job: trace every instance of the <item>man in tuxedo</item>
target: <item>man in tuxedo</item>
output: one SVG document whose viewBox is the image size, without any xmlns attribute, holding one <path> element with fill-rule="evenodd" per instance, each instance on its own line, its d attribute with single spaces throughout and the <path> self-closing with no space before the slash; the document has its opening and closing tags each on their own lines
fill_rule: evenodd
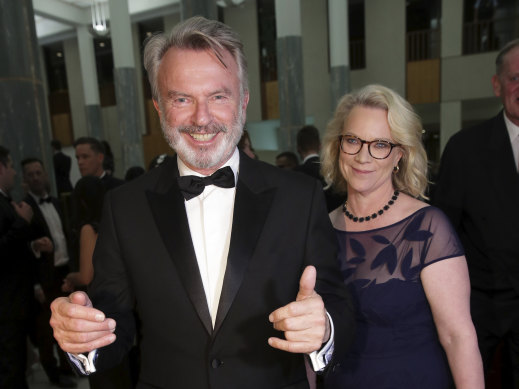
<svg viewBox="0 0 519 389">
<path fill-rule="evenodd" d="M 64 154 L 61 150 L 61 142 L 58 140 L 51 140 L 51 146 L 53 150 L 53 161 L 56 183 L 58 194 L 66 193 L 70 193 L 73 188 L 70 179 L 71 159 L 68 155 Z"/>
<path fill-rule="evenodd" d="M 320 171 L 321 167 L 319 154 L 321 147 L 319 131 L 315 126 L 307 125 L 298 130 L 296 141 L 297 141 L 297 150 L 302 159 L 302 163 L 294 168 L 294 170 L 308 175 L 320 181 L 324 189 L 324 193 L 326 201 L 326 206 L 329 213 L 343 203 L 345 199 L 344 195 L 336 193 L 332 187 L 326 187 L 326 183 Z"/>
<path fill-rule="evenodd" d="M 320 159 L 319 154 L 321 146 L 319 131 L 314 125 L 305 125 L 298 131 L 296 139 L 297 145 L 297 150 L 303 162 L 293 170 L 299 171 L 313 177 L 321 182 L 324 187 L 325 183 L 320 171 Z"/>
<path fill-rule="evenodd" d="M 300 388 L 308 388 L 304 358 L 307 353 L 316 370 L 333 370 L 333 354 L 344 352 L 352 335 L 353 318 L 351 303 L 342 283 L 336 259 L 336 238 L 326 213 L 321 184 L 304 176 L 292 174 L 262 162 L 245 157 L 236 147 L 241 136 L 249 98 L 246 64 L 241 43 L 236 33 L 224 24 L 195 16 L 176 26 L 171 33 L 153 36 L 145 47 L 144 60 L 165 137 L 177 155 L 140 178 L 108 193 L 94 257 L 95 278 L 89 288 L 89 296 L 79 293 L 53 301 L 51 325 L 63 350 L 76 354 L 78 368 L 87 371 L 109 367 L 127 352 L 135 337 L 134 307 L 140 320 L 141 365 L 138 388 Z"/>
<path fill-rule="evenodd" d="M 9 192 L 14 187 L 15 172 L 9 150 L 0 145 L 0 255 L 1 259 L 0 282 L 0 388 L 28 388 L 26 380 L 27 338 L 31 314 L 33 298 L 33 281 L 32 272 L 34 259 L 30 251 L 30 244 L 31 236 L 30 225 L 33 215 L 31 207 L 25 202 L 15 203 L 9 196 Z"/>
<path fill-rule="evenodd" d="M 24 183 L 27 185 L 28 191 L 24 201 L 31 206 L 34 215 L 31 224 L 33 236 L 40 238 L 46 237 L 50 238 L 49 244 L 36 253 L 37 259 L 37 284 L 35 289 L 37 293 L 37 298 L 40 304 L 35 321 L 35 332 L 40 361 L 51 383 L 59 387 L 76 387 L 76 383 L 70 378 L 65 375 L 72 372 L 62 349 L 56 348 L 60 361 L 59 367 L 55 355 L 55 342 L 49 322 L 51 314 L 50 309 L 50 303 L 56 298 L 64 295 L 61 291 L 62 283 L 69 271 L 69 257 L 66 238 L 61 216 L 58 200 L 47 193 L 48 179 L 42 161 L 36 158 L 26 158 L 21 163 Z"/>
<path fill-rule="evenodd" d="M 92 176 L 99 177 L 105 186 L 107 191 L 112 189 L 124 183 L 124 182 L 105 171 L 103 167 L 103 163 L 105 156 L 105 152 L 103 144 L 95 138 L 91 137 L 80 137 L 74 142 L 74 146 L 79 169 L 82 177 L 87 176 Z"/>
<path fill-rule="evenodd" d="M 465 248 L 472 286 L 471 301 L 472 316 L 477 332 L 485 369 L 487 373 L 498 344 L 504 342 L 505 359 L 511 364 L 503 364 L 503 388 L 519 387 L 519 176 L 518 172 L 519 160 L 519 39 L 508 43 L 498 55 L 496 61 L 496 73 L 492 79 L 494 94 L 502 100 L 504 109 L 494 117 L 471 128 L 465 129 L 452 136 L 446 146 L 442 156 L 438 181 L 433 193 L 433 203 L 445 211 L 454 225 Z"/>
</svg>

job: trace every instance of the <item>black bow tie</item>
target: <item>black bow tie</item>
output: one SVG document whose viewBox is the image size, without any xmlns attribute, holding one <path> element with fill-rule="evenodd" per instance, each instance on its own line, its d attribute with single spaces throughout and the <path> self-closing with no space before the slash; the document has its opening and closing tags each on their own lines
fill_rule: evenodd
<svg viewBox="0 0 519 389">
<path fill-rule="evenodd" d="M 177 177 L 179 187 L 185 199 L 189 200 L 201 194 L 207 185 L 213 185 L 224 188 L 231 188 L 235 186 L 235 179 L 234 174 L 231 168 L 228 166 L 217 170 L 211 175 L 206 177 L 202 177 L 191 175 Z"/>
<path fill-rule="evenodd" d="M 40 198 L 39 203 L 39 204 L 50 203 L 53 201 L 51 200 L 50 196 L 48 196 L 44 198 Z"/>
</svg>

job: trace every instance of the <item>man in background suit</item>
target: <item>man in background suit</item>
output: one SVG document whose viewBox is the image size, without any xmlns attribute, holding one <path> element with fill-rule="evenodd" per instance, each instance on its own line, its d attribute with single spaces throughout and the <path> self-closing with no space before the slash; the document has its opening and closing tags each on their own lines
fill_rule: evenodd
<svg viewBox="0 0 519 389">
<path fill-rule="evenodd" d="M 195 389 L 270 388 L 308 388 L 303 352 L 308 353 L 316 370 L 332 365 L 329 356 L 344 351 L 352 335 L 353 319 L 350 300 L 342 284 L 336 259 L 337 243 L 325 209 L 321 186 L 318 182 L 245 157 L 236 147 L 242 132 L 249 97 L 246 66 L 241 43 L 235 33 L 222 23 L 197 17 L 182 22 L 169 34 L 156 35 L 146 44 L 144 60 L 165 137 L 178 155 L 140 178 L 108 193 L 94 257 L 95 276 L 89 290 L 92 301 L 82 292 L 52 303 L 53 315 L 51 321 L 57 340 L 65 351 L 90 354 L 77 356 L 79 367 L 89 371 L 108 367 L 126 353 L 135 336 L 133 308 L 138 312 L 141 325 L 141 367 L 138 388 L 191 388 Z"/>
<path fill-rule="evenodd" d="M 52 244 L 37 253 L 37 296 L 40 306 L 36 318 L 35 324 L 36 340 L 39 353 L 40 361 L 51 383 L 59 387 L 67 388 L 76 387 L 76 383 L 64 374 L 72 372 L 62 349 L 57 348 L 58 355 L 60 360 L 60 367 L 55 357 L 55 342 L 49 322 L 51 314 L 50 309 L 50 304 L 55 298 L 65 295 L 60 291 L 64 279 L 69 272 L 69 257 L 65 232 L 63 226 L 58 200 L 47 193 L 48 179 L 42 161 L 36 158 L 26 158 L 21 163 L 24 183 L 27 185 L 28 191 L 24 201 L 31 206 L 34 214 L 31 225 L 34 237 L 47 237 L 51 239 Z"/>
<path fill-rule="evenodd" d="M 65 154 L 61 150 L 61 142 L 58 140 L 51 140 L 51 146 L 53 150 L 53 163 L 56 182 L 57 190 L 58 194 L 66 193 L 70 193 L 73 188 L 70 180 L 71 158 Z"/>
<path fill-rule="evenodd" d="M 26 380 L 27 338 L 33 302 L 33 259 L 30 249 L 31 232 L 30 225 L 33 215 L 31 207 L 25 202 L 15 203 L 9 196 L 9 192 L 13 188 L 16 173 L 13 167 L 13 162 L 9 154 L 9 150 L 0 145 L 0 262 L 1 266 L 0 275 L 0 388 L 21 389 L 28 388 Z"/>
<path fill-rule="evenodd" d="M 502 101 L 504 109 L 494 117 L 473 127 L 461 131 L 452 136 L 446 146 L 442 156 L 438 181 L 433 193 L 433 203 L 445 211 L 456 229 L 465 249 L 472 285 L 471 302 L 472 316 L 477 332 L 485 369 L 487 374 L 498 344 L 504 341 L 505 358 L 511 365 L 504 364 L 503 388 L 519 388 L 519 176 L 518 172 L 519 160 L 519 40 L 514 40 L 505 46 L 496 58 L 496 73 L 492 79 L 494 92 Z"/>
<path fill-rule="evenodd" d="M 325 183 L 320 171 L 320 159 L 319 154 L 321 146 L 319 131 L 315 126 L 310 125 L 306 125 L 299 130 L 296 138 L 297 146 L 297 150 L 303 162 L 295 168 L 294 171 L 299 171 L 313 177 L 321 182 L 324 187 Z"/>
<path fill-rule="evenodd" d="M 308 175 L 320 181 L 323 187 L 325 187 L 324 192 L 328 212 L 330 212 L 336 208 L 344 202 L 345 196 L 337 194 L 332 187 L 326 187 L 326 183 L 321 173 L 321 167 L 319 153 L 320 153 L 321 145 L 319 130 L 314 126 L 310 125 L 306 125 L 299 130 L 297 134 L 297 150 L 302 159 L 302 163 L 294 168 L 294 170 Z"/>
<path fill-rule="evenodd" d="M 112 189 L 124 183 L 124 181 L 115 177 L 104 170 L 103 163 L 105 156 L 105 150 L 103 144 L 95 138 L 91 137 L 81 137 L 74 142 L 74 146 L 79 169 L 82 177 L 87 176 L 92 176 L 99 177 L 105 186 L 107 191 Z"/>
</svg>

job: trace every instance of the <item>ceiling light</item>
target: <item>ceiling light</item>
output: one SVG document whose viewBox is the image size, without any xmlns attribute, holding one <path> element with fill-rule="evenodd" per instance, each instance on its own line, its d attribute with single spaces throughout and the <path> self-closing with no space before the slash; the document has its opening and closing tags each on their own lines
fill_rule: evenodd
<svg viewBox="0 0 519 389">
<path fill-rule="evenodd" d="M 95 35 L 102 36 L 106 36 L 109 32 L 107 24 L 106 15 L 104 8 L 104 3 L 99 0 L 92 0 L 91 10 L 92 16 L 92 31 Z"/>
</svg>

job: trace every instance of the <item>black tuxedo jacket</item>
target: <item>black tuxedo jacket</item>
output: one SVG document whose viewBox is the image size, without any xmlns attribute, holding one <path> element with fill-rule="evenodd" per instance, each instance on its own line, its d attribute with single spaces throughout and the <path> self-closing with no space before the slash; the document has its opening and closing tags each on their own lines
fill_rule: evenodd
<svg viewBox="0 0 519 389">
<path fill-rule="evenodd" d="M 519 175 L 516 168 L 510 139 L 504 122 L 503 111 L 496 116 L 476 126 L 461 131 L 451 137 L 443 152 L 438 182 L 433 194 L 433 202 L 446 212 L 457 231 L 465 249 L 469 268 L 472 288 L 489 291 L 504 290 L 514 288 L 519 295 Z"/>
<path fill-rule="evenodd" d="M 30 314 L 33 302 L 34 268 L 34 257 L 30 250 L 31 230 L 29 224 L 17 214 L 12 206 L 5 196 L 0 193 L 0 308 L 0 324 L 8 323 L 16 325 L 17 321 L 27 319 Z"/>
<path fill-rule="evenodd" d="M 266 341 L 271 336 L 281 336 L 267 319 L 271 312 L 295 299 L 301 274 L 306 265 L 313 264 L 318 270 L 317 291 L 322 295 L 335 326 L 335 351 L 340 354 L 346 348 L 353 333 L 353 317 L 351 303 L 342 283 L 337 258 L 337 241 L 326 212 L 320 183 L 302 175 L 292 174 L 264 163 L 247 158 L 242 153 L 235 200 L 231 240 L 225 276 L 214 330 L 211 320 L 190 234 L 184 201 L 177 184 L 178 168 L 175 158 L 135 180 L 109 192 L 104 203 L 104 213 L 94 256 L 95 277 L 88 291 L 95 306 L 117 320 L 116 343 L 99 350 L 97 365 L 101 370 L 119 360 L 132 344 L 135 331 L 134 307 L 141 320 L 141 368 L 138 388 L 304 388 L 308 388 L 303 356 L 272 349 Z"/>
<path fill-rule="evenodd" d="M 41 285 L 49 301 L 51 301 L 60 295 L 60 287 L 62 283 L 62 271 L 58 275 L 55 271 L 54 262 L 54 253 L 42 253 L 41 258 L 36 259 L 37 267 L 37 280 Z M 52 240 L 52 236 L 48 225 L 39 206 L 34 198 L 28 193 L 24 199 L 24 201 L 30 205 L 34 214 L 31 223 L 32 235 L 36 238 L 44 237 L 45 236 Z M 55 197 L 50 196 L 52 203 L 58 214 L 61 220 L 63 220 L 59 202 Z M 65 237 L 67 237 L 66 231 L 64 230 Z"/>
<path fill-rule="evenodd" d="M 299 165 L 293 170 L 298 171 L 313 177 L 318 180 L 324 185 L 326 185 L 320 171 L 320 160 L 318 156 L 314 156 L 305 161 L 305 163 Z"/>
</svg>

